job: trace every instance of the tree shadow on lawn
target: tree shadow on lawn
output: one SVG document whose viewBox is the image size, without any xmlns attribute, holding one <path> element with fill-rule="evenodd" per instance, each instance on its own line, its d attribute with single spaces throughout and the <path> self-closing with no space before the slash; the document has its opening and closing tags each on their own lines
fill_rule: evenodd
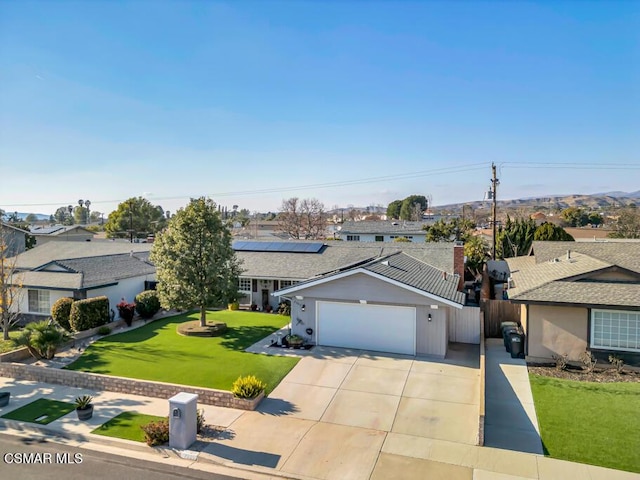
<svg viewBox="0 0 640 480">
<path fill-rule="evenodd" d="M 270 335 L 279 329 L 268 326 L 238 326 L 236 327 L 228 327 L 227 331 L 220 337 L 221 339 L 220 345 L 225 348 L 238 351 L 244 350 L 260 340 Z"/>
</svg>

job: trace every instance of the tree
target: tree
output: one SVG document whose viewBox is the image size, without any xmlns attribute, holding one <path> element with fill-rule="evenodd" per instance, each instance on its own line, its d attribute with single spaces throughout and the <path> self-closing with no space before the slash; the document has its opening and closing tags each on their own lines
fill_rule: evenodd
<svg viewBox="0 0 640 480">
<path fill-rule="evenodd" d="M 628 207 L 620 211 L 617 219 L 613 226 L 613 232 L 609 233 L 609 238 L 615 238 L 640 239 L 640 211 L 635 207 Z"/>
<path fill-rule="evenodd" d="M 151 204 L 148 200 L 141 197 L 133 197 L 119 204 L 117 209 L 109 214 L 105 229 L 108 238 L 128 238 L 131 236 L 138 236 L 145 237 L 149 234 L 155 234 L 162 230 L 166 224 L 166 219 L 162 207 Z"/>
<path fill-rule="evenodd" d="M 29 223 L 33 223 L 37 221 L 38 221 L 38 217 L 35 214 L 31 213 L 25 217 L 25 222 Z"/>
<path fill-rule="evenodd" d="M 585 226 L 589 222 L 589 218 L 585 211 L 581 208 L 577 207 L 570 207 L 565 209 L 561 212 L 561 216 L 570 226 L 574 227 L 578 227 Z"/>
<path fill-rule="evenodd" d="M 387 207 L 387 212 L 386 214 L 388 219 L 399 219 L 400 217 L 400 212 L 402 205 L 403 201 L 401 200 L 393 200 Z"/>
<path fill-rule="evenodd" d="M 84 206 L 76 206 L 73 211 L 74 222 L 77 224 L 82 225 L 86 225 L 88 220 L 87 215 L 88 211 L 87 210 Z"/>
<path fill-rule="evenodd" d="M 529 253 L 537 226 L 532 218 L 512 220 L 508 215 L 506 221 L 498 230 L 496 238 L 496 256 L 500 258 L 507 258 L 526 255 Z"/>
<path fill-rule="evenodd" d="M 315 198 L 299 200 L 296 196 L 282 201 L 281 211 L 278 216 L 278 229 L 294 239 L 319 239 L 324 238 L 326 226 L 327 216 L 323 204 Z"/>
<path fill-rule="evenodd" d="M 20 285 L 16 285 L 15 271 L 17 256 L 9 257 L 10 247 L 10 237 L 8 232 L 6 232 L 2 222 L 0 220 L 0 324 L 3 329 L 3 340 L 9 340 L 9 330 L 17 321 L 19 316 L 20 294 L 21 290 Z"/>
<path fill-rule="evenodd" d="M 426 197 L 422 195 L 412 195 L 405 198 L 402 202 L 400 213 L 400 219 L 407 220 L 419 220 L 422 216 L 422 212 L 427 208 L 428 204 Z M 415 218 L 418 209 L 420 213 L 419 218 Z"/>
<path fill-rule="evenodd" d="M 588 223 L 592 225 L 598 225 L 602 224 L 603 220 L 601 214 L 597 212 L 590 212 L 588 215 Z"/>
<path fill-rule="evenodd" d="M 478 277 L 481 273 L 486 260 L 488 258 L 490 249 L 488 244 L 479 236 L 471 236 L 464 244 L 464 254 L 467 260 L 466 265 L 467 269 L 472 272 L 474 276 Z"/>
<path fill-rule="evenodd" d="M 447 242 L 459 240 L 464 241 L 468 240 L 472 235 L 475 225 L 471 220 L 456 218 L 450 221 L 446 221 L 442 219 L 437 221 L 432 226 L 424 227 L 427 231 L 426 242 Z"/>
<path fill-rule="evenodd" d="M 189 204 L 174 215 L 165 230 L 156 236 L 149 259 L 156 265 L 156 275 L 159 282 L 157 289 L 161 304 L 165 308 L 190 309 L 196 307 L 200 309 L 200 326 L 206 326 L 206 307 L 224 305 L 237 298 L 238 278 L 241 272 L 240 265 L 232 248 L 232 237 L 229 228 L 223 221 L 220 213 L 212 200 L 203 197 L 196 199 L 192 199 Z"/>
<path fill-rule="evenodd" d="M 545 222 L 541 226 L 537 227 L 534 233 L 534 241 L 574 241 L 574 238 L 563 229 L 563 228 L 552 223 Z"/>
</svg>

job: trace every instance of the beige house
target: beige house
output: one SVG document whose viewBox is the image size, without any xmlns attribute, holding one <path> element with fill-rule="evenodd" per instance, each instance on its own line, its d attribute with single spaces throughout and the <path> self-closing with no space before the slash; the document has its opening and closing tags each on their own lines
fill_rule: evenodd
<svg viewBox="0 0 640 480">
<path fill-rule="evenodd" d="M 77 241 L 81 242 L 86 241 L 90 241 L 94 238 L 95 233 L 79 225 L 73 226 L 65 226 L 57 225 L 59 226 L 36 228 L 29 233 L 36 239 L 36 245 L 39 246 L 51 241 Z"/>
<path fill-rule="evenodd" d="M 570 360 L 578 360 L 581 354 L 587 350 L 592 352 L 601 362 L 608 363 L 608 356 L 613 353 L 623 358 L 626 364 L 640 365 L 640 242 L 534 242 L 530 256 L 506 259 L 509 267 L 508 299 L 521 305 L 521 323 L 526 335 L 525 350 L 528 359 L 535 361 L 548 361 L 555 355 L 567 354 Z"/>
</svg>

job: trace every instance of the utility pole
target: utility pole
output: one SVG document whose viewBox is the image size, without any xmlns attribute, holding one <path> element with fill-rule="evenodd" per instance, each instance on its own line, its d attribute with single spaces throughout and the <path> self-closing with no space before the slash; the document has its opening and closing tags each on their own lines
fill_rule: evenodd
<svg viewBox="0 0 640 480">
<path fill-rule="evenodd" d="M 492 260 L 496 260 L 496 250 L 497 218 L 497 186 L 499 185 L 499 181 L 496 175 L 496 167 L 494 163 L 492 163 L 492 186 L 490 192 L 492 200 L 492 241 L 493 245 L 492 252 Z"/>
</svg>

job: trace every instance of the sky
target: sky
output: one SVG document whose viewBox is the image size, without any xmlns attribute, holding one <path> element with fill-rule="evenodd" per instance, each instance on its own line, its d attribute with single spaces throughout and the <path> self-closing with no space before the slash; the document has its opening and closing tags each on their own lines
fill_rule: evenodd
<svg viewBox="0 0 640 480">
<path fill-rule="evenodd" d="M 481 200 L 489 189 L 492 161 L 498 166 L 499 200 L 561 194 L 640 190 L 640 1 L 542 1 L 309 1 L 173 1 L 45 1 L 0 0 L 0 210 L 51 213 L 61 206 L 90 198 L 93 211 L 111 212 L 125 199 L 139 195 L 173 212 L 194 197 L 207 196 L 225 207 L 234 205 L 254 211 L 277 211 L 285 197 L 319 198 L 327 207 L 381 205 L 414 194 L 430 195 L 434 205 Z"/>
</svg>

